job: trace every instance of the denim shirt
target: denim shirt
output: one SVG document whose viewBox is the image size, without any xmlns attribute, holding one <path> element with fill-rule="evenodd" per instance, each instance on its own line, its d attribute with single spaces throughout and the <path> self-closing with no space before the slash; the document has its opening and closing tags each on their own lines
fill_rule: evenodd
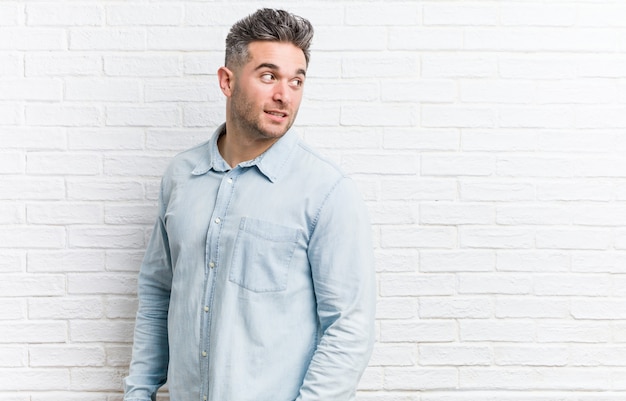
<svg viewBox="0 0 626 401">
<path fill-rule="evenodd" d="M 209 141 L 176 156 L 162 179 L 158 217 L 139 273 L 139 301 L 130 374 L 125 380 L 125 401 L 153 401 L 159 387 L 167 380 L 171 401 L 347 401 L 355 399 L 355 389 L 371 353 L 374 335 L 375 283 L 370 226 L 365 205 L 352 180 L 305 145 L 291 129 L 260 157 L 230 168 L 218 152 L 217 139 L 224 129 L 222 124 Z"/>
</svg>

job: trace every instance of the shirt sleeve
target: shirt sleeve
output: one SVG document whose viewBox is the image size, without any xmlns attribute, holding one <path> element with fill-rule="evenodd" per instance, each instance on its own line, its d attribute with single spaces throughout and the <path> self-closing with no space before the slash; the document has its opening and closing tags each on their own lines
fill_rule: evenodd
<svg viewBox="0 0 626 401">
<path fill-rule="evenodd" d="M 134 340 L 129 376 L 124 379 L 125 394 L 124 401 L 146 401 L 155 400 L 157 391 L 166 381 L 169 357 L 167 323 L 172 276 L 171 260 L 167 233 L 165 229 L 163 208 L 163 195 L 159 199 L 160 212 L 154 227 L 140 270 L 138 284 L 138 294 L 139 302 L 135 325 Z"/>
<path fill-rule="evenodd" d="M 354 399 L 357 385 L 371 355 L 375 334 L 374 326 L 376 294 L 371 229 L 366 207 L 351 179 L 342 178 L 328 196 L 321 209 L 310 240 L 308 254 L 311 266 L 321 332 L 319 343 L 310 363 L 296 401 L 348 401 Z"/>
</svg>

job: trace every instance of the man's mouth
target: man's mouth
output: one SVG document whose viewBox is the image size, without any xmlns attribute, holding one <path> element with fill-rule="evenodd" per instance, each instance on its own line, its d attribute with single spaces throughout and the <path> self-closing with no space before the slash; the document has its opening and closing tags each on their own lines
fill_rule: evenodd
<svg viewBox="0 0 626 401">
<path fill-rule="evenodd" d="M 285 113 L 280 112 L 276 111 L 265 111 L 265 113 L 275 116 L 283 118 L 287 116 L 287 114 Z"/>
</svg>

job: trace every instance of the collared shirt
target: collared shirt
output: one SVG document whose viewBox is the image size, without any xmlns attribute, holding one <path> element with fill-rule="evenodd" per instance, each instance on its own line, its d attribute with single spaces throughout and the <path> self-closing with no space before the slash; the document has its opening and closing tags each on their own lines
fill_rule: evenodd
<svg viewBox="0 0 626 401">
<path fill-rule="evenodd" d="M 290 130 L 261 156 L 232 168 L 221 158 L 216 141 L 225 128 L 221 125 L 209 141 L 178 155 L 169 166 L 162 180 L 158 217 L 139 273 L 139 301 L 130 374 L 125 380 L 125 401 L 150 401 L 167 379 L 171 401 L 354 401 L 356 386 L 370 356 L 374 335 L 375 285 L 370 227 L 365 206 L 352 180 L 309 148 Z"/>
</svg>

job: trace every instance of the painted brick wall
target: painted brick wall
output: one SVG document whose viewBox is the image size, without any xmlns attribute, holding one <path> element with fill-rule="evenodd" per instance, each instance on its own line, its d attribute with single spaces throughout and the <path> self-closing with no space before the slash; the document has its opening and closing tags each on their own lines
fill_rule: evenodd
<svg viewBox="0 0 626 401">
<path fill-rule="evenodd" d="M 223 118 L 224 103 L 214 73 L 222 63 L 224 34 L 234 21 L 261 6 L 285 7 L 312 20 L 317 31 L 305 97 L 298 123 L 305 138 L 343 166 L 358 182 L 370 208 L 374 226 L 378 276 L 378 342 L 360 386 L 359 401 L 624 401 L 626 390 L 626 2 L 597 0 L 499 1 L 141 1 L 10 1 L 0 1 L 0 398 L 4 401 L 121 401 L 121 379 L 127 372 L 136 303 L 136 275 L 154 216 L 159 178 L 169 159 L 179 151 L 205 139 Z"/>
</svg>

